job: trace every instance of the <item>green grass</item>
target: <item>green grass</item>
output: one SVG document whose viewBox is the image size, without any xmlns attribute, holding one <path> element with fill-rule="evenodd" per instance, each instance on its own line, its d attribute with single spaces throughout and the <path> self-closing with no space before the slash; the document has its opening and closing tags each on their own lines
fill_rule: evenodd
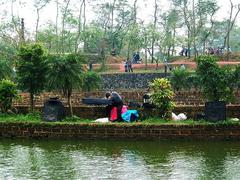
<svg viewBox="0 0 240 180">
<path fill-rule="evenodd" d="M 221 121 L 214 123 L 209 121 L 203 120 L 199 120 L 197 121 L 192 119 L 181 121 L 175 121 L 163 119 L 155 118 L 151 118 L 140 121 L 129 123 L 121 123 L 123 122 L 118 123 L 118 122 L 113 124 L 132 124 L 151 125 L 214 125 L 240 125 L 240 121 L 233 121 L 229 119 L 225 121 Z M 0 114 L 0 122 L 9 122 L 20 123 L 18 122 L 27 123 L 40 123 L 44 122 L 42 119 L 41 115 L 38 113 L 34 113 L 32 114 L 28 114 L 24 115 L 20 114 L 16 115 L 10 114 Z M 68 117 L 63 120 L 60 122 L 48 122 L 54 124 L 58 123 L 63 124 L 87 124 L 91 123 L 98 124 L 104 124 L 102 123 L 95 123 L 93 119 L 83 119 L 76 116 L 72 116 L 74 117 Z"/>
</svg>

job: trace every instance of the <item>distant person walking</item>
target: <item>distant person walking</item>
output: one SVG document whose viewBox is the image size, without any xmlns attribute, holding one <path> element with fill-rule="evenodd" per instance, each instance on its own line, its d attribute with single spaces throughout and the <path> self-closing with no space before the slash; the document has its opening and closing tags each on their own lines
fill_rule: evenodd
<svg viewBox="0 0 240 180">
<path fill-rule="evenodd" d="M 126 61 L 128 60 L 124 61 L 124 66 L 125 72 L 128 72 L 128 61 Z"/>
</svg>

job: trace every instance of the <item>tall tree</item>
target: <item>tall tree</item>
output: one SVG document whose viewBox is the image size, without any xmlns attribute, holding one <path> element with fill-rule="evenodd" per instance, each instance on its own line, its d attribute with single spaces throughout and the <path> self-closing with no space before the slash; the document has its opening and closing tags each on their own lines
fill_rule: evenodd
<svg viewBox="0 0 240 180">
<path fill-rule="evenodd" d="M 34 107 L 34 95 L 35 95 L 39 93 L 44 89 L 45 75 L 46 70 L 45 55 L 45 50 L 42 45 L 36 44 L 26 44 L 19 49 L 18 55 L 19 59 L 17 63 L 17 71 L 18 83 L 21 89 L 30 93 L 30 102 L 31 110 L 33 113 Z"/>
<path fill-rule="evenodd" d="M 223 48 L 227 47 L 227 60 L 229 59 L 230 45 L 230 34 L 233 28 L 237 18 L 240 11 L 240 3 L 236 5 L 237 7 L 236 13 L 234 15 L 234 10 L 235 6 L 232 1 L 233 0 L 229 0 L 230 4 L 230 12 L 227 26 L 226 34 L 224 38 L 224 44 Z"/>
<path fill-rule="evenodd" d="M 64 3 L 62 9 L 62 23 L 61 38 L 61 53 L 64 54 L 65 50 L 64 42 L 65 38 L 65 24 L 68 13 L 70 0 L 64 0 L 65 5 Z"/>
<path fill-rule="evenodd" d="M 35 31 L 35 40 L 37 43 L 38 39 L 38 32 L 40 17 L 40 11 L 51 1 L 49 0 L 35 0 L 34 2 L 34 6 L 36 9 L 37 17 Z"/>
</svg>

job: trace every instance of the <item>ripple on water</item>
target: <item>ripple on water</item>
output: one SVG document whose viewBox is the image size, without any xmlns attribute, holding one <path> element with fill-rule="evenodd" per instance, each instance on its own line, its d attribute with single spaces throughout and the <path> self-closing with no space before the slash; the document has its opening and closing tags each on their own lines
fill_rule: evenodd
<svg viewBox="0 0 240 180">
<path fill-rule="evenodd" d="M 18 141 L 13 141 L 2 140 L 0 147 L 0 179 L 95 179 L 120 179 L 118 180 L 132 179 L 144 180 L 157 179 L 240 179 L 240 150 L 238 142 L 219 142 L 215 143 L 209 142 L 132 142 L 92 141 Z"/>
</svg>

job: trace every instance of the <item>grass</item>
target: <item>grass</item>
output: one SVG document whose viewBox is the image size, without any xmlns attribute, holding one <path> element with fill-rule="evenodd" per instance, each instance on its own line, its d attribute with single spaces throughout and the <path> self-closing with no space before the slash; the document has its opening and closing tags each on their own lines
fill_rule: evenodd
<svg viewBox="0 0 240 180">
<path fill-rule="evenodd" d="M 197 121 L 192 119 L 181 121 L 173 121 L 164 119 L 154 118 L 150 118 L 141 121 L 129 123 L 121 123 L 123 122 L 113 124 L 132 124 L 151 125 L 240 125 L 240 121 L 233 121 L 230 119 L 223 121 L 216 122 L 216 123 L 204 120 L 199 120 Z M 27 115 L 20 114 L 16 115 L 10 114 L 0 114 L 0 122 L 9 122 L 20 123 L 18 122 L 27 123 L 40 123 L 44 122 L 42 119 L 41 115 L 38 113 L 34 113 L 32 114 L 25 114 Z M 67 117 L 63 120 L 60 122 L 48 122 L 53 124 L 57 123 L 64 124 L 88 124 L 92 123 L 97 124 L 104 124 L 102 123 L 95 123 L 93 119 L 83 119 L 76 116 L 72 116 L 74 117 Z"/>
</svg>

